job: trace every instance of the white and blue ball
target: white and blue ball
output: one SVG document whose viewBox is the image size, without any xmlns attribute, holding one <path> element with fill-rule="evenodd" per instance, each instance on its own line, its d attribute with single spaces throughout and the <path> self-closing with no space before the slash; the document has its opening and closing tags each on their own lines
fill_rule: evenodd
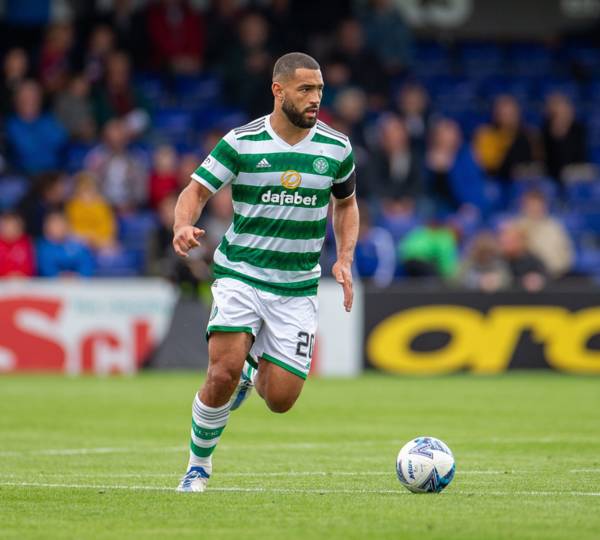
<svg viewBox="0 0 600 540">
<path fill-rule="evenodd" d="M 399 481 L 409 490 L 416 493 L 439 493 L 451 483 L 455 473 L 455 461 L 452 453 L 448 446 L 440 440 L 432 437 L 418 437 L 402 447 L 397 457 L 396 464 L 396 470 Z"/>
</svg>

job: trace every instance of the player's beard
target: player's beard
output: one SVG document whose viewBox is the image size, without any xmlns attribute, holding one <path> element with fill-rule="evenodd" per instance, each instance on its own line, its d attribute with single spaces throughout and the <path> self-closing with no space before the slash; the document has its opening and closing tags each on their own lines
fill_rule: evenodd
<svg viewBox="0 0 600 540">
<path fill-rule="evenodd" d="M 282 104 L 282 110 L 285 114 L 289 121 L 295 126 L 299 128 L 306 129 L 312 128 L 316 123 L 317 119 L 317 115 L 311 118 L 308 118 L 304 116 L 303 112 L 299 111 L 290 101 L 284 100 Z M 304 112 L 312 109 L 309 106 Z"/>
</svg>

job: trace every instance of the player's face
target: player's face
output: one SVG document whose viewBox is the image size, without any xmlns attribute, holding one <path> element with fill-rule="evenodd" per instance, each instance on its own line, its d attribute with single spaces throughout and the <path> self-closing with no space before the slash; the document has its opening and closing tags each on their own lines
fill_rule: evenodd
<svg viewBox="0 0 600 540">
<path fill-rule="evenodd" d="M 307 129 L 312 127 L 316 124 L 324 85 L 320 70 L 301 69 L 297 69 L 293 78 L 292 78 L 283 85 L 283 91 L 284 99 L 282 105 L 282 109 L 291 123 L 300 128 Z"/>
</svg>

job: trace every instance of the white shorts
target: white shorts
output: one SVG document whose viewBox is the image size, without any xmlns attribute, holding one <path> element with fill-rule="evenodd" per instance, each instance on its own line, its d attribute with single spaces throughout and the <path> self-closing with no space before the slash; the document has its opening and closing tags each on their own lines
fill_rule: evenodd
<svg viewBox="0 0 600 540">
<path fill-rule="evenodd" d="M 256 363 L 258 358 L 271 362 L 306 380 L 310 368 L 317 326 L 317 316 L 318 304 L 316 296 L 281 296 L 258 289 L 232 278 L 219 278 L 212 285 L 213 304 L 207 328 L 208 337 L 213 331 L 228 332 L 248 332 L 255 338 L 248 361 Z"/>
</svg>

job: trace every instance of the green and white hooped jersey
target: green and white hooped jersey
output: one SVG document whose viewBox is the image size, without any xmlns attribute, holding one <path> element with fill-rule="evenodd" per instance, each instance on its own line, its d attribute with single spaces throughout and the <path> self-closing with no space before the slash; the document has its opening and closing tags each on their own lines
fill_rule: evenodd
<svg viewBox="0 0 600 540">
<path fill-rule="evenodd" d="M 227 133 L 191 177 L 213 192 L 231 182 L 234 214 L 232 223 L 214 254 L 214 276 L 235 278 L 261 289 L 286 296 L 306 296 L 316 294 L 321 269 L 318 262 L 325 235 L 328 206 L 333 185 L 348 181 L 354 170 L 352 148 L 347 137 L 319 121 L 302 141 L 292 146 L 280 138 L 271 127 L 268 115 Z"/>
</svg>

